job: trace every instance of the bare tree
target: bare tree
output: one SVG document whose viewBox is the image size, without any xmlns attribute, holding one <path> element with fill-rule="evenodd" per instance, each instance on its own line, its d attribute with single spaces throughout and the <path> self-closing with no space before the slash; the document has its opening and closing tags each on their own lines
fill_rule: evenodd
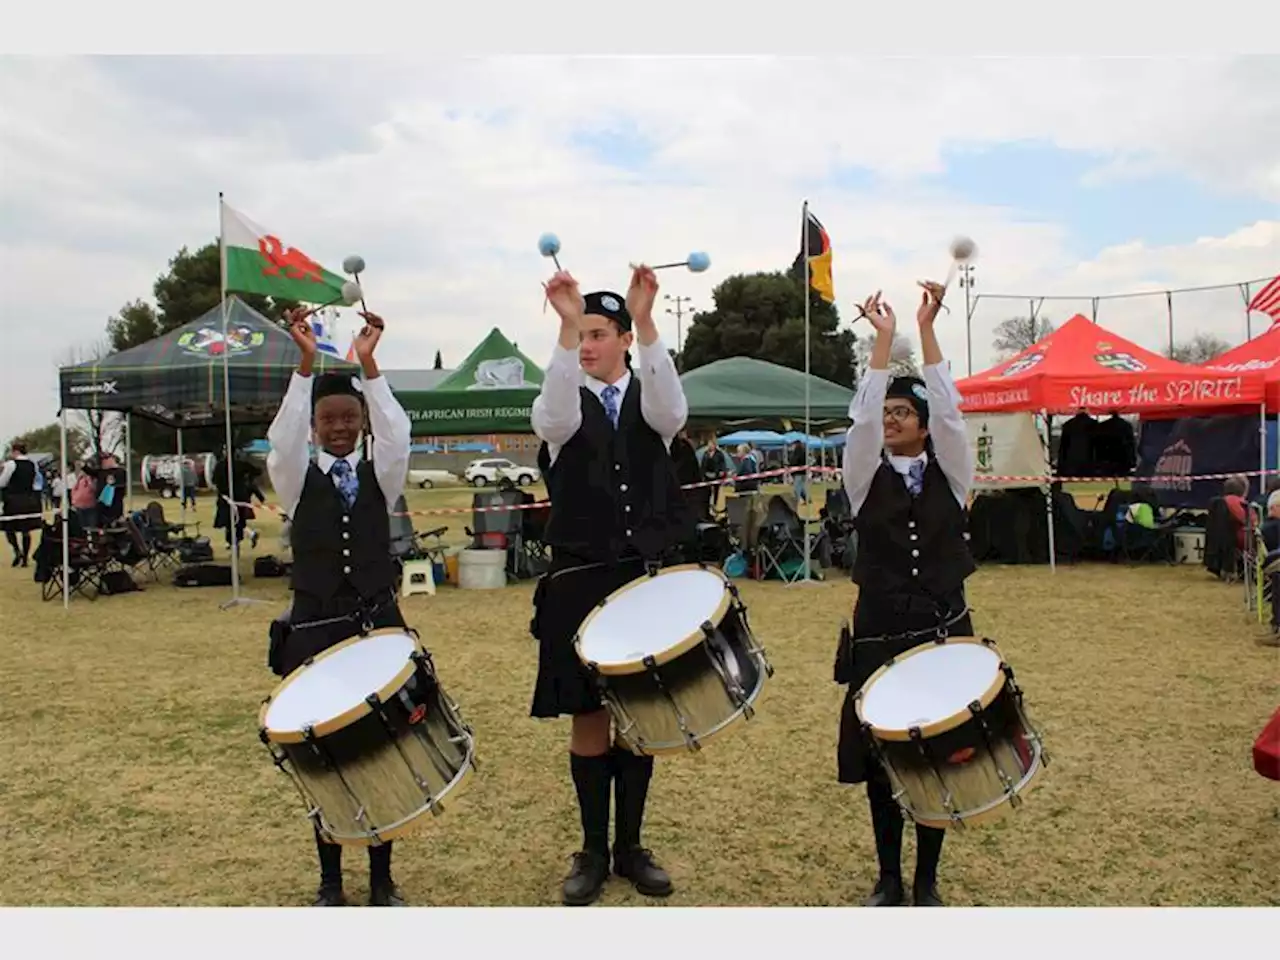
<svg viewBox="0 0 1280 960">
<path fill-rule="evenodd" d="M 125 428 L 125 416 L 115 411 L 93 410 L 67 410 L 68 430 L 79 434 L 87 451 L 100 458 L 105 454 L 121 455 L 123 451 Z M 72 366 L 101 359 L 112 352 L 110 342 L 106 338 L 69 348 L 62 355 L 60 366 Z"/>
<path fill-rule="evenodd" d="M 892 344 L 889 371 L 893 376 L 919 376 L 919 366 L 915 356 L 914 343 L 896 332 Z M 858 380 L 860 381 L 868 366 L 874 343 L 873 337 L 863 337 L 856 341 L 854 347 L 854 360 Z"/>
<path fill-rule="evenodd" d="M 1172 349 L 1166 348 L 1164 352 L 1169 358 L 1181 362 L 1196 365 L 1204 364 L 1229 350 L 1232 346 L 1222 339 L 1212 334 L 1196 333 L 1191 339 L 1173 344 Z"/>
<path fill-rule="evenodd" d="M 996 324 L 993 335 L 993 346 L 1002 360 L 1022 352 L 1056 329 L 1051 321 L 1040 317 L 1010 317 Z"/>
</svg>

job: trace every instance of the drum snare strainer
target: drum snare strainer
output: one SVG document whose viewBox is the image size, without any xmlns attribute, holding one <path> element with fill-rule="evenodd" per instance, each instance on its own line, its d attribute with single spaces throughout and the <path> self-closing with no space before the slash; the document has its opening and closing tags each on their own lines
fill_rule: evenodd
<svg viewBox="0 0 1280 960">
<path fill-rule="evenodd" d="M 948 637 L 916 647 L 878 669 L 855 695 L 856 712 L 872 748 L 894 784 L 896 799 L 915 822 L 941 828 L 981 823 L 1018 806 L 1049 760 L 1040 736 L 1026 716 L 1022 693 L 994 641 L 969 637 Z"/>
</svg>

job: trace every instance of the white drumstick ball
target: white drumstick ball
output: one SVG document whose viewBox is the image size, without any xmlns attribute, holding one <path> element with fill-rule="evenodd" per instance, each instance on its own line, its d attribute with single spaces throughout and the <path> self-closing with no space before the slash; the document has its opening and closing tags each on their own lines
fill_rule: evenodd
<svg viewBox="0 0 1280 960">
<path fill-rule="evenodd" d="M 964 236 L 958 236 L 952 242 L 950 250 L 953 259 L 959 261 L 966 261 L 972 258 L 976 253 L 977 248 L 975 243 L 970 237 Z"/>
<path fill-rule="evenodd" d="M 343 271 L 349 274 L 359 274 L 365 270 L 366 264 L 363 258 L 359 255 L 348 255 L 343 262 Z"/>
<path fill-rule="evenodd" d="M 344 282 L 341 288 L 342 300 L 345 306 L 349 306 L 353 305 L 361 300 L 362 296 L 362 289 L 358 283 L 349 280 Z"/>
</svg>

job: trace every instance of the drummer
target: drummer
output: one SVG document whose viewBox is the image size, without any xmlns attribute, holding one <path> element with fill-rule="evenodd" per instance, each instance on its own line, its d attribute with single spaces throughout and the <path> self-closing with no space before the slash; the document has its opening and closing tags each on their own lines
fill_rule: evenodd
<svg viewBox="0 0 1280 960">
<path fill-rule="evenodd" d="M 363 373 L 359 383 L 349 374 L 311 375 L 318 346 L 305 309 L 286 314 L 290 332 L 303 355 L 267 437 L 271 447 L 266 466 L 281 507 L 291 519 L 293 605 L 283 643 L 273 646 L 270 657 L 272 670 L 283 677 L 323 650 L 372 629 L 406 627 L 396 601 L 396 572 L 391 558 L 389 511 L 404 491 L 410 453 L 411 423 L 380 372 L 373 354 L 385 328 L 382 319 L 371 313 L 360 313 L 366 323 L 353 345 Z M 369 847 L 371 906 L 403 906 L 405 902 L 390 873 L 391 842 Z M 315 906 L 344 906 L 340 845 L 326 843 L 316 830 L 321 879 Z M 361 443 L 366 411 L 373 436 L 373 462 L 362 461 Z M 308 447 L 313 432 L 317 451 L 312 462 Z"/>
<path fill-rule="evenodd" d="M 537 719 L 572 715 L 569 757 L 583 832 L 583 846 L 562 886 L 565 905 L 586 905 L 598 900 L 610 871 L 609 823 L 611 785 L 616 791 L 616 828 L 612 850 L 612 869 L 645 895 L 659 897 L 672 893 L 671 879 L 639 841 L 654 758 L 637 756 L 611 740 L 611 719 L 573 645 L 573 636 L 591 609 L 611 592 L 646 573 L 646 562 L 665 563 L 692 534 L 692 524 L 669 448 L 687 418 L 687 404 L 673 360 L 658 335 L 651 311 L 659 287 L 653 269 L 635 268 L 627 297 L 604 291 L 581 296 L 576 279 L 561 271 L 546 284 L 546 296 L 560 318 L 559 339 L 532 410 L 532 428 L 543 442 L 538 461 L 544 465 L 551 508 L 544 540 L 552 549 L 552 565 L 535 592 L 532 633 L 539 641 L 539 666 L 530 714 Z M 633 369 L 629 349 L 636 341 L 639 365 Z"/>
<path fill-rule="evenodd" d="M 868 367 L 851 406 L 842 480 L 858 525 L 859 549 L 851 577 L 860 587 L 853 615 L 852 650 L 837 658 L 837 682 L 848 684 L 840 721 L 838 781 L 848 784 L 866 783 L 880 874 L 867 906 L 894 906 L 906 902 L 900 862 L 904 821 L 884 769 L 873 757 L 860 729 L 853 698 L 866 679 L 891 658 L 944 632 L 961 637 L 973 633 L 963 583 L 975 568 L 966 540 L 966 503 L 975 468 L 957 394 L 933 327 L 945 290 L 937 283 L 921 283 L 924 292 L 917 316 L 923 361 L 923 377 L 891 376 L 888 369 L 896 326 L 895 313 L 877 292 L 861 306 L 877 334 Z M 916 825 L 917 853 L 912 887 L 913 901 L 918 906 L 943 906 L 936 887 L 944 830 Z"/>
</svg>

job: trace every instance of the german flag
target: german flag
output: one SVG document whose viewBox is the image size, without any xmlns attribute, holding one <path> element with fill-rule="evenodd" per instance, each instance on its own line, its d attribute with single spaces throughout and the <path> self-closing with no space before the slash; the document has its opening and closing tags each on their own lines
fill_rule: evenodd
<svg viewBox="0 0 1280 960">
<path fill-rule="evenodd" d="M 808 264 L 808 279 L 810 288 L 817 293 L 827 303 L 835 303 L 832 270 L 832 253 L 831 244 L 827 231 L 813 214 L 806 209 L 805 214 L 806 221 L 803 228 L 807 232 Z M 805 236 L 802 231 L 800 250 L 795 262 L 798 268 L 803 261 L 805 256 Z"/>
</svg>

